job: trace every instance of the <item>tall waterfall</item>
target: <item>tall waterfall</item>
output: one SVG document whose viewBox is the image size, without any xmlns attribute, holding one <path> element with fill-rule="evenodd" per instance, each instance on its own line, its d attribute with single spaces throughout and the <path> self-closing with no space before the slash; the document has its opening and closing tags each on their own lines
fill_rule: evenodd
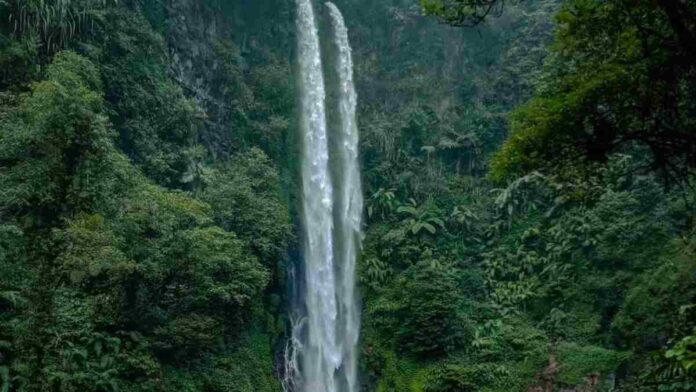
<svg viewBox="0 0 696 392">
<path fill-rule="evenodd" d="M 301 99 L 301 129 L 303 134 L 302 171 L 304 226 L 305 237 L 304 250 L 304 289 L 302 293 L 306 308 L 306 334 L 297 339 L 303 343 L 299 353 L 301 359 L 300 384 L 305 392 L 335 392 L 335 370 L 340 367 L 342 357 L 336 335 L 337 329 L 336 272 L 334 268 L 333 225 L 333 192 L 329 168 L 329 159 L 325 107 L 325 91 L 318 34 L 310 0 L 297 0 L 297 25 L 299 68 Z"/>
<path fill-rule="evenodd" d="M 347 31 L 341 12 L 333 3 L 327 2 L 327 6 L 334 36 L 335 55 L 334 64 L 337 82 L 337 111 L 340 126 L 336 133 L 333 151 L 337 156 L 336 184 L 337 188 L 336 207 L 336 228 L 337 262 L 340 267 L 338 290 L 340 328 L 339 337 L 343 352 L 342 384 L 345 391 L 350 392 L 357 391 L 357 345 L 359 336 L 360 316 L 355 290 L 355 265 L 360 248 L 363 201 L 358 155 L 358 131 L 356 118 L 357 95 L 354 87 L 352 54 Z"/>
<path fill-rule="evenodd" d="M 327 4 L 335 37 L 334 44 L 336 52 L 335 69 L 337 84 L 337 128 L 331 135 L 331 150 L 327 131 L 326 96 L 318 32 L 311 0 L 297 0 L 298 67 L 300 94 L 300 123 L 302 134 L 302 189 L 304 236 L 304 262 L 300 276 L 304 278 L 298 287 L 302 317 L 294 320 L 291 346 L 286 355 L 286 378 L 284 388 L 298 392 L 357 392 L 357 346 L 359 331 L 359 312 L 355 291 L 355 264 L 360 245 L 360 229 L 363 204 L 358 163 L 358 139 L 355 112 L 357 98 L 353 84 L 352 58 L 346 30 L 341 13 L 333 4 Z M 336 193 L 333 188 L 332 182 L 336 184 Z M 329 159 L 330 149 L 333 159 Z"/>
</svg>

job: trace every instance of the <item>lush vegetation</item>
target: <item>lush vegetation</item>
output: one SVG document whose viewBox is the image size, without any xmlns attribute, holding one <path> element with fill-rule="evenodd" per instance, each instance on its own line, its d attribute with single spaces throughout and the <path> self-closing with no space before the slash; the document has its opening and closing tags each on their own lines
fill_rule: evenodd
<svg viewBox="0 0 696 392">
<path fill-rule="evenodd" d="M 280 388 L 272 367 L 273 345 L 282 328 L 279 298 L 284 259 L 293 234 L 289 211 L 276 164 L 258 147 L 219 151 L 215 161 L 199 140 L 208 120 L 204 108 L 168 70 L 172 60 L 162 34 L 157 32 L 155 12 L 144 5 L 114 2 L 63 1 L 55 2 L 18 1 L 1 3 L 3 20 L 20 21 L 3 25 L 0 40 L 2 68 L 2 118 L 0 122 L 0 177 L 2 221 L 0 255 L 0 391 L 159 391 L 163 390 L 272 391 Z M 230 61 L 220 73 L 230 78 L 243 77 Z"/>
<path fill-rule="evenodd" d="M 532 0 L 513 2 L 498 0 L 336 0 L 349 25 L 356 63 L 366 215 L 365 240 L 358 272 L 363 303 L 361 381 L 364 390 L 386 392 L 507 391 L 696 391 L 696 236 L 694 172 L 696 158 L 696 4 L 691 0 Z M 297 260 L 297 159 L 293 57 L 293 1 L 0 0 L 0 391 L 74 391 L 279 391 L 287 323 L 286 265 Z"/>
<path fill-rule="evenodd" d="M 379 391 L 553 391 L 557 390 L 694 391 L 693 342 L 695 285 L 693 158 L 695 139 L 693 98 L 696 88 L 690 43 L 681 39 L 681 26 L 694 35 L 694 4 L 681 1 L 676 21 L 663 2 L 586 1 L 536 2 L 505 8 L 501 1 L 421 1 L 426 11 L 458 27 L 479 24 L 480 31 L 496 33 L 495 22 L 483 23 L 484 16 L 498 14 L 511 19 L 518 10 L 555 20 L 554 38 L 548 42 L 533 19 L 520 22 L 520 37 L 499 53 L 501 66 L 521 67 L 544 59 L 543 73 L 528 75 L 495 69 L 496 80 L 478 80 L 457 110 L 471 108 L 456 121 L 430 100 L 398 127 L 391 127 L 393 142 L 366 146 L 365 168 L 371 188 L 370 219 L 361 272 L 365 295 L 364 382 Z M 510 133 L 501 145 L 496 135 Z M 496 113 L 510 121 L 496 123 Z"/>
</svg>

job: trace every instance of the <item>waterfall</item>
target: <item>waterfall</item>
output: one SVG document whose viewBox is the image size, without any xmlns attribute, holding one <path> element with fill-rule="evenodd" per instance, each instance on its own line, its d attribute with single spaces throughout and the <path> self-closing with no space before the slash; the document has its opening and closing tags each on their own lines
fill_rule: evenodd
<svg viewBox="0 0 696 392">
<path fill-rule="evenodd" d="M 301 110 L 300 123 L 303 136 L 302 171 L 303 210 L 305 239 L 304 246 L 304 289 L 302 293 L 306 309 L 306 336 L 301 336 L 300 365 L 301 385 L 304 392 L 335 392 L 335 372 L 340 366 L 342 357 L 336 335 L 337 325 L 336 277 L 334 267 L 333 226 L 333 192 L 329 168 L 329 159 L 325 107 L 325 91 L 318 34 L 312 7 L 310 0 L 297 0 L 297 16 L 298 56 L 301 97 L 300 102 Z"/>
<path fill-rule="evenodd" d="M 337 294 L 339 303 L 339 341 L 343 351 L 342 377 L 338 380 L 344 383 L 343 391 L 352 392 L 357 391 L 357 345 L 359 336 L 360 316 L 355 290 L 355 265 L 360 248 L 363 201 L 358 155 L 358 131 L 356 118 L 357 95 L 354 87 L 352 54 L 347 31 L 341 12 L 333 3 L 327 2 L 327 6 L 334 36 L 334 64 L 337 82 L 337 110 L 340 128 L 335 133 L 334 152 L 337 156 L 336 184 L 337 188 L 336 207 L 336 259 L 339 266 L 339 281 Z"/>
<path fill-rule="evenodd" d="M 304 261 L 299 274 L 290 276 L 302 277 L 303 281 L 296 284 L 295 310 L 292 317 L 292 336 L 286 349 L 284 390 L 300 392 L 357 392 L 357 347 L 359 332 L 359 311 L 355 290 L 355 264 L 360 245 L 360 232 L 363 204 L 358 161 L 358 136 L 355 115 L 357 97 L 354 89 L 351 51 L 346 30 L 341 13 L 333 4 L 327 2 L 332 28 L 335 34 L 335 69 L 331 71 L 336 73 L 336 105 L 337 128 L 331 135 L 333 160 L 329 159 L 330 142 L 327 130 L 326 95 L 317 26 L 311 0 L 297 0 L 298 67 L 300 98 L 300 127 L 302 134 L 302 199 L 304 234 Z"/>
</svg>

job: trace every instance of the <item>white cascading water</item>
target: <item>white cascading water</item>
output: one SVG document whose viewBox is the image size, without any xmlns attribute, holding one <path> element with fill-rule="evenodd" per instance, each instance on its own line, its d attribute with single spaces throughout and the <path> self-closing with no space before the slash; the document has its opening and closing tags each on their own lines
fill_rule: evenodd
<svg viewBox="0 0 696 392">
<path fill-rule="evenodd" d="M 355 266 L 360 248 L 363 205 L 363 199 L 359 166 L 358 147 L 359 141 L 356 117 L 357 95 L 354 87 L 352 54 L 347 31 L 342 14 L 332 2 L 326 3 L 334 36 L 335 55 L 334 66 L 337 77 L 337 111 L 340 126 L 336 133 L 333 152 L 337 155 L 336 185 L 337 189 L 336 206 L 336 243 L 337 247 L 336 258 L 339 268 L 337 291 L 339 307 L 339 342 L 343 350 L 343 360 L 339 384 L 345 392 L 357 392 L 357 348 L 360 324 L 360 314 L 355 289 Z"/>
<path fill-rule="evenodd" d="M 299 72 L 301 95 L 301 130 L 303 134 L 302 171 L 304 227 L 305 236 L 304 251 L 304 289 L 302 293 L 306 308 L 306 332 L 296 340 L 302 342 L 299 351 L 301 369 L 296 373 L 302 377 L 297 382 L 303 392 L 335 392 L 335 370 L 340 367 L 342 357 L 336 335 L 338 314 L 336 296 L 336 279 L 334 267 L 333 228 L 333 192 L 329 167 L 329 155 L 325 107 L 325 90 L 318 34 L 311 0 L 297 0 L 297 27 Z"/>
<path fill-rule="evenodd" d="M 359 333 L 359 311 L 355 290 L 355 264 L 360 245 L 360 233 L 363 203 L 358 162 L 358 137 L 355 114 L 357 96 L 354 89 L 351 53 L 346 29 L 340 11 L 332 4 L 327 4 L 335 36 L 334 44 L 336 48 L 335 70 L 339 85 L 337 89 L 337 106 L 338 129 L 332 136 L 335 158 L 334 180 L 337 192 L 333 189 L 330 165 L 325 102 L 326 98 L 318 33 L 311 0 L 297 0 L 298 65 L 301 109 L 300 120 L 303 147 L 301 164 L 303 200 L 304 248 L 303 283 L 299 284 L 303 317 L 293 319 L 293 331 L 286 354 L 286 378 L 283 383 L 286 391 L 305 392 L 357 392 L 357 345 Z"/>
</svg>

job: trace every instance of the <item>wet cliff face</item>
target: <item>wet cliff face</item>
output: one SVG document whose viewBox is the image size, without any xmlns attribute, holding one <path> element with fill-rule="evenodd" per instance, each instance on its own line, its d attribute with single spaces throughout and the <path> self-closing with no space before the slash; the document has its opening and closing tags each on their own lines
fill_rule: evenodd
<svg viewBox="0 0 696 392">
<path fill-rule="evenodd" d="M 166 37 L 171 56 L 171 72 L 185 91 L 203 110 L 204 129 L 199 133 L 199 139 L 214 155 L 231 149 L 231 130 L 226 128 L 225 113 L 231 109 L 226 101 L 220 85 L 216 81 L 222 79 L 223 62 L 236 60 L 222 57 L 215 50 L 224 42 L 233 47 L 231 39 L 233 30 L 232 23 L 220 13 L 216 11 L 205 2 L 185 0 L 171 0 L 169 7 L 168 29 Z"/>
<path fill-rule="evenodd" d="M 221 13 L 217 13 L 204 2 L 184 0 L 171 0 L 168 11 L 170 15 L 167 21 L 169 26 L 167 40 L 171 53 L 171 68 L 175 77 L 198 102 L 204 104 L 210 100 L 214 100 L 211 82 L 220 68 L 220 61 L 214 49 L 214 43 L 230 38 L 232 29 L 231 24 Z"/>
<path fill-rule="evenodd" d="M 166 5 L 165 34 L 170 53 L 172 76 L 200 108 L 204 127 L 199 133 L 198 141 L 208 149 L 215 159 L 226 156 L 238 149 L 260 144 L 269 154 L 279 156 L 283 146 L 277 143 L 285 140 L 293 110 L 290 60 L 294 46 L 292 2 L 288 0 L 253 2 L 245 0 L 228 1 L 212 0 L 170 0 Z"/>
<path fill-rule="evenodd" d="M 198 140 L 216 159 L 223 158 L 233 152 L 253 145 L 261 147 L 270 155 L 276 158 L 285 156 L 296 121 L 294 115 L 296 109 L 293 70 L 295 43 L 294 0 L 268 0 L 260 1 L 238 0 L 168 0 L 159 12 L 163 14 L 161 30 L 166 40 L 170 54 L 172 76 L 199 106 L 204 126 L 198 133 Z M 336 0 L 337 5 L 344 11 L 355 53 L 356 81 L 365 125 L 376 123 L 366 112 L 399 113 L 408 107 L 419 106 L 425 101 L 436 102 L 437 114 L 442 115 L 459 102 L 458 98 L 470 83 L 474 71 L 482 67 L 471 63 L 471 52 L 487 39 L 499 45 L 500 37 L 490 37 L 490 33 L 448 28 L 422 15 L 415 0 L 403 0 L 392 3 L 367 0 Z"/>
</svg>

